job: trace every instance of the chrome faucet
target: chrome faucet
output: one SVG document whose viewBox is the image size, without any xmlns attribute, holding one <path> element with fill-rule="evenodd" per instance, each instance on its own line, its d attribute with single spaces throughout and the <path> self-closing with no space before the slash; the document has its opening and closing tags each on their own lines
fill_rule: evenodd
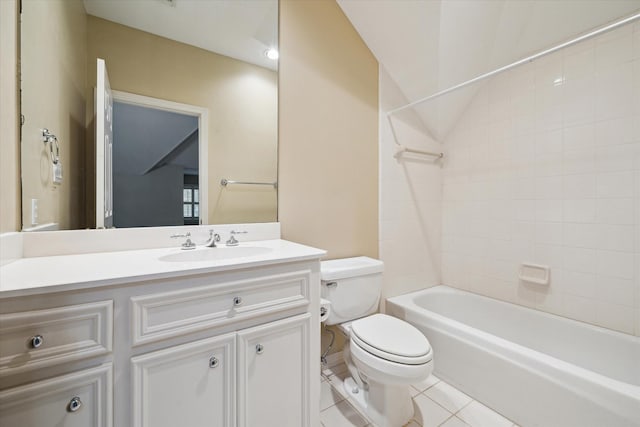
<svg viewBox="0 0 640 427">
<path fill-rule="evenodd" d="M 215 233 L 213 229 L 212 229 L 210 230 L 209 231 L 209 239 L 205 242 L 204 246 L 213 248 L 217 247 L 216 242 L 220 242 L 221 238 L 219 234 Z"/>
<path fill-rule="evenodd" d="M 225 242 L 226 246 L 235 246 L 239 245 L 239 242 L 235 237 L 236 234 L 247 234 L 247 231 L 233 231 L 233 230 L 229 233 L 231 234 L 230 238 Z"/>
<path fill-rule="evenodd" d="M 174 238 L 186 238 L 186 241 L 181 245 L 181 249 L 184 250 L 196 249 L 196 244 L 191 239 L 191 234 L 192 233 L 188 232 L 184 234 L 174 234 L 169 237 Z"/>
</svg>

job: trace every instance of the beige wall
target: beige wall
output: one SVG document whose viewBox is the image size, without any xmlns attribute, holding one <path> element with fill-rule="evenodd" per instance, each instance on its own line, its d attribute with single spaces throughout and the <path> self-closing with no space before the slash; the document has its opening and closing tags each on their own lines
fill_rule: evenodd
<svg viewBox="0 0 640 427">
<path fill-rule="evenodd" d="M 283 238 L 325 249 L 329 258 L 335 258 L 362 255 L 378 257 L 378 63 L 334 0 L 301 1 L 280 0 L 280 38 L 279 159 L 279 215 Z"/>
<path fill-rule="evenodd" d="M 17 60 L 18 46 L 18 31 L 17 20 L 18 8 L 16 0 L 0 0 L 0 7 L 0 146 L 0 233 L 20 230 L 20 202 L 19 149 L 18 116 L 19 107 L 18 100 Z"/>
<path fill-rule="evenodd" d="M 21 53 L 22 79 L 22 112 L 25 117 L 21 147 L 23 228 L 31 227 L 31 199 L 38 199 L 38 224 L 57 223 L 61 229 L 84 227 L 84 215 L 80 214 L 84 206 L 84 175 L 86 59 L 86 16 L 82 0 L 51 0 L 45 1 L 23 0 Z M 61 186 L 52 183 L 52 166 L 49 150 L 42 142 L 42 128 L 47 128 L 58 137 L 64 176 Z"/>
<path fill-rule="evenodd" d="M 105 59 L 112 89 L 203 107 L 209 111 L 209 223 L 271 222 L 277 219 L 277 192 L 269 187 L 229 187 L 225 189 L 219 185 L 221 179 L 273 182 L 277 179 L 277 74 L 273 71 L 97 18 L 88 16 L 88 81 L 91 88 L 95 85 L 95 61 L 97 57 Z"/>
</svg>

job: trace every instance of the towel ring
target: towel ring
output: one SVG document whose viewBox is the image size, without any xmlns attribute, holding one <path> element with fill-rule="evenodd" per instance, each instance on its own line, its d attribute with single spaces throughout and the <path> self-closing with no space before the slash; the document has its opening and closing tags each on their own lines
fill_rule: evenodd
<svg viewBox="0 0 640 427">
<path fill-rule="evenodd" d="M 53 134 L 46 128 L 42 130 L 43 141 L 45 145 L 49 145 L 50 158 L 53 164 L 57 164 L 59 162 L 60 154 L 60 149 L 58 140 L 56 135 Z M 54 144 L 55 146 L 55 154 L 54 151 Z"/>
</svg>

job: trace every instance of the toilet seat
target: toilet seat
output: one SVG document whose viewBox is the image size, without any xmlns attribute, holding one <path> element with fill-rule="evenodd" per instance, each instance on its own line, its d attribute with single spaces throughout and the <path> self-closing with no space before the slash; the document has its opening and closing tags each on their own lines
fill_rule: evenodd
<svg viewBox="0 0 640 427">
<path fill-rule="evenodd" d="M 351 339 L 353 343 L 369 353 L 386 360 L 402 364 L 415 365 L 425 364 L 432 360 L 432 353 L 430 345 L 427 339 L 417 328 L 402 320 L 383 314 L 376 314 L 354 321 L 351 325 Z"/>
</svg>

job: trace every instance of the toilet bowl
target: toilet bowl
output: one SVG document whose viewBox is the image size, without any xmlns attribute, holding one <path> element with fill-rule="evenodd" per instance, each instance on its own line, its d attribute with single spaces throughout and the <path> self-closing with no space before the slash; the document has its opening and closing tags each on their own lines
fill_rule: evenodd
<svg viewBox="0 0 640 427">
<path fill-rule="evenodd" d="M 373 314 L 377 309 L 381 287 L 381 276 L 383 264 L 379 261 L 364 257 L 327 261 L 321 264 L 322 297 L 331 303 L 331 313 L 326 320 L 327 324 L 337 324 L 344 335 L 349 338 L 342 353 L 351 376 L 344 381 L 345 390 L 362 412 L 378 427 L 399 427 L 410 421 L 414 414 L 409 385 L 426 379 L 433 371 L 433 357 L 429 342 L 419 330 L 403 320 L 383 314 Z"/>
</svg>

